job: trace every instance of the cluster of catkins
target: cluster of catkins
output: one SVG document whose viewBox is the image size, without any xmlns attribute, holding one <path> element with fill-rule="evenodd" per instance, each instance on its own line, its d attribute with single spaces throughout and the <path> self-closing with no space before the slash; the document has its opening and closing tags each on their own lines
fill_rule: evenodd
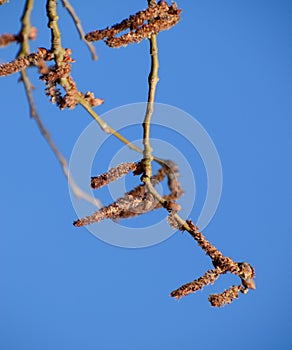
<svg viewBox="0 0 292 350">
<path fill-rule="evenodd" d="M 177 6 L 174 1 L 171 6 L 164 1 L 159 1 L 158 3 L 153 5 L 142 11 L 140 11 L 119 23 L 107 28 L 90 32 L 85 37 L 86 40 L 91 42 L 94 41 L 105 40 L 105 43 L 110 47 L 117 48 L 122 46 L 126 46 L 131 43 L 140 43 L 143 39 L 148 38 L 153 34 L 157 34 L 162 31 L 170 29 L 173 26 L 177 24 L 180 19 L 181 10 Z M 126 30 L 130 30 L 126 33 L 118 37 L 117 34 Z"/>
</svg>

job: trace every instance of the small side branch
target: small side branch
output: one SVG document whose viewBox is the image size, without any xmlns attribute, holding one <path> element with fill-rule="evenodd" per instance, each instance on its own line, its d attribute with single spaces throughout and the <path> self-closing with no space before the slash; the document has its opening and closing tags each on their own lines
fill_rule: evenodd
<svg viewBox="0 0 292 350">
<path fill-rule="evenodd" d="M 82 26 L 81 22 L 74 9 L 70 3 L 69 0 L 62 0 L 62 3 L 64 7 L 68 12 L 72 19 L 80 36 L 80 39 L 85 42 L 91 54 L 93 60 L 97 60 L 98 59 L 94 46 L 89 42 L 85 40 L 85 33 Z"/>
<path fill-rule="evenodd" d="M 74 195 L 79 199 L 83 199 L 87 201 L 95 206 L 99 208 L 102 206 L 101 202 L 97 199 L 94 198 L 83 191 L 78 187 L 73 178 L 69 170 L 67 161 L 66 160 L 53 141 L 49 133 L 42 122 L 40 117 L 36 109 L 33 98 L 31 88 L 31 84 L 27 75 L 25 71 L 21 71 L 21 76 L 25 89 L 25 90 L 29 104 L 30 112 L 31 117 L 34 119 L 43 137 L 44 137 L 60 164 L 63 172 L 68 181 Z"/>
<path fill-rule="evenodd" d="M 103 131 L 114 136 L 119 140 L 126 145 L 132 150 L 137 152 L 141 154 L 143 153 L 143 150 L 137 146 L 133 144 L 126 138 L 121 134 L 111 127 L 95 112 L 91 106 L 82 96 L 78 95 L 77 94 L 76 98 L 78 102 L 91 116 L 98 124 Z M 153 160 L 159 164 L 161 165 L 165 164 L 163 160 L 157 157 L 153 157 Z"/>
</svg>

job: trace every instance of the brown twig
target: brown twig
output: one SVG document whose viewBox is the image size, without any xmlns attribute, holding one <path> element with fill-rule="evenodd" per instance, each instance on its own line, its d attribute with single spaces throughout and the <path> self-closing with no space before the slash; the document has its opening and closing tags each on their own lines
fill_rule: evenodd
<svg viewBox="0 0 292 350">
<path fill-rule="evenodd" d="M 102 206 L 101 202 L 97 199 L 89 195 L 80 189 L 80 188 L 75 182 L 69 170 L 68 164 L 65 158 L 59 150 L 53 141 L 49 133 L 45 127 L 36 109 L 33 98 L 31 89 L 31 85 L 28 77 L 26 71 L 22 71 L 21 76 L 25 89 L 25 90 L 29 104 L 30 110 L 30 115 L 35 121 L 43 137 L 44 137 L 55 156 L 58 160 L 61 166 L 63 172 L 68 181 L 72 191 L 76 198 L 85 200 L 90 203 L 99 208 Z"/>
<path fill-rule="evenodd" d="M 68 12 L 72 19 L 80 36 L 80 39 L 85 42 L 91 54 L 93 60 L 97 60 L 98 58 L 97 54 L 96 54 L 94 46 L 89 42 L 85 40 L 85 33 L 82 26 L 81 22 L 74 9 L 68 0 L 62 0 L 62 3 L 64 7 Z"/>
</svg>

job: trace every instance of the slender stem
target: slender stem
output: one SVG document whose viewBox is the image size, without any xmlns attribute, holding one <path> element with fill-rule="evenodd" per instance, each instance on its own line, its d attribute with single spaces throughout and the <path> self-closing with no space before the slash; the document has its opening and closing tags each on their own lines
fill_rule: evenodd
<svg viewBox="0 0 292 350">
<path fill-rule="evenodd" d="M 158 76 L 159 62 L 158 57 L 157 38 L 155 34 L 152 34 L 149 40 L 150 42 L 151 67 L 148 79 L 148 85 L 149 87 L 148 92 L 147 107 L 145 116 L 143 124 L 143 144 L 144 148 L 143 153 L 144 177 L 150 179 L 152 175 L 152 150 L 150 140 L 150 133 L 151 119 L 153 114 L 155 97 L 156 90 L 157 84 L 159 80 Z M 150 7 L 156 5 L 156 0 L 148 0 L 148 6 Z"/>
<path fill-rule="evenodd" d="M 31 29 L 31 25 L 30 18 L 34 3 L 34 0 L 27 0 L 25 4 L 25 6 L 22 17 L 21 18 L 21 25 L 22 23 L 21 33 L 22 39 L 20 49 L 17 55 L 19 57 L 21 57 L 29 54 L 30 50 L 28 37 Z"/>
<path fill-rule="evenodd" d="M 84 98 L 77 94 L 76 98 L 78 102 L 93 118 L 99 125 L 102 130 L 107 133 L 113 135 L 118 139 L 125 144 L 132 150 L 142 154 L 143 150 L 139 147 L 133 144 L 126 138 L 107 124 L 93 109 Z M 163 160 L 157 157 L 153 157 L 153 160 L 162 165 L 165 163 Z"/>
<path fill-rule="evenodd" d="M 51 30 L 51 49 L 54 53 L 55 57 L 55 60 L 57 64 L 61 64 L 61 63 L 63 59 L 64 50 L 61 43 L 61 35 L 60 30 L 58 24 L 58 20 L 59 18 L 57 14 L 57 1 L 55 0 L 47 0 L 46 8 L 47 12 L 48 20 L 48 26 Z"/>
<path fill-rule="evenodd" d="M 45 127 L 36 109 L 33 98 L 31 90 L 31 84 L 25 70 L 21 71 L 21 76 L 25 89 L 25 90 L 29 104 L 31 117 L 34 119 L 43 137 L 44 137 L 60 164 L 63 172 L 68 181 L 73 193 L 77 198 L 85 200 L 93 204 L 98 208 L 102 207 L 101 202 L 88 194 L 81 190 L 75 182 L 69 170 L 68 164 L 65 158 L 59 150 L 53 141 L 49 133 Z"/>
<path fill-rule="evenodd" d="M 151 69 L 148 79 L 149 88 L 148 93 L 147 107 L 145 116 L 143 124 L 143 131 L 144 129 L 143 137 L 143 141 L 144 149 L 143 153 L 144 161 L 144 176 L 150 178 L 152 175 L 152 168 L 151 164 L 152 158 L 152 150 L 150 142 L 150 131 L 151 119 L 153 114 L 155 97 L 156 89 L 157 84 L 159 80 L 158 75 L 158 70 L 159 66 L 158 55 L 157 40 L 156 35 L 152 34 L 150 40 Z"/>
<path fill-rule="evenodd" d="M 70 3 L 69 0 L 62 0 L 62 5 L 63 3 L 64 9 L 65 7 L 73 20 L 77 30 L 79 32 L 80 38 L 87 45 L 90 52 L 93 60 L 97 60 L 97 54 L 96 54 L 94 46 L 89 42 L 85 40 L 85 33 L 81 24 L 81 22 L 74 9 Z"/>
<path fill-rule="evenodd" d="M 56 58 L 55 59 L 57 64 L 62 62 L 63 56 L 63 52 L 64 50 L 61 46 L 60 31 L 57 23 L 58 18 L 56 10 L 56 0 L 47 0 L 47 15 L 49 19 L 48 27 L 51 28 L 51 34 L 52 50 L 54 53 Z M 140 153 L 144 152 L 138 147 L 134 145 L 124 137 L 104 122 L 100 117 L 85 100 L 80 94 L 76 94 L 76 98 L 78 102 L 95 120 L 100 125 L 101 129 L 107 133 L 112 134 L 125 144 L 131 149 Z M 67 78 L 61 78 L 58 83 L 66 89 L 68 83 Z M 156 161 L 161 163 L 163 162 L 156 157 Z M 154 98 L 153 92 L 151 94 Z M 61 51 L 61 56 L 59 55 Z"/>
</svg>

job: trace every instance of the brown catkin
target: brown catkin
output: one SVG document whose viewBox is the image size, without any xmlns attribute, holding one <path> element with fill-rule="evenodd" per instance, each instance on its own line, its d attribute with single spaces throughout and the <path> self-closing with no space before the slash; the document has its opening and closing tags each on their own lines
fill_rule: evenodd
<svg viewBox="0 0 292 350">
<path fill-rule="evenodd" d="M 108 46 L 113 48 L 117 48 L 122 46 L 126 46 L 131 43 L 139 43 L 144 39 L 148 38 L 153 34 L 157 34 L 161 31 L 166 30 L 177 24 L 180 19 L 180 15 L 181 11 L 174 2 L 170 6 L 164 1 L 159 1 L 159 2 L 148 7 L 146 10 L 140 11 L 119 23 L 105 29 L 93 31 L 85 35 L 85 39 L 88 41 L 97 41 L 106 39 L 105 41 Z M 129 28 L 129 32 L 119 37 L 115 36 L 123 31 L 127 30 Z"/>
<path fill-rule="evenodd" d="M 213 284 L 217 278 L 221 275 L 222 271 L 218 268 L 212 270 L 208 270 L 203 276 L 193 281 L 183 285 L 179 288 L 171 292 L 170 296 L 175 298 L 178 299 L 191 293 L 195 293 L 197 291 L 210 284 Z"/>
<path fill-rule="evenodd" d="M 135 171 L 137 166 L 136 163 L 130 162 L 124 162 L 126 163 L 122 163 L 117 166 L 112 168 L 107 172 L 100 175 L 96 177 L 92 177 L 91 180 L 91 186 L 93 189 L 97 189 L 102 187 L 110 183 L 127 174 L 131 171 Z"/>
<path fill-rule="evenodd" d="M 239 291 L 241 291 L 241 287 L 240 285 L 238 286 L 233 286 L 222 293 L 218 294 L 211 294 L 208 299 L 212 306 L 219 307 L 229 304 L 235 299 L 237 299 L 239 295 Z"/>
</svg>

